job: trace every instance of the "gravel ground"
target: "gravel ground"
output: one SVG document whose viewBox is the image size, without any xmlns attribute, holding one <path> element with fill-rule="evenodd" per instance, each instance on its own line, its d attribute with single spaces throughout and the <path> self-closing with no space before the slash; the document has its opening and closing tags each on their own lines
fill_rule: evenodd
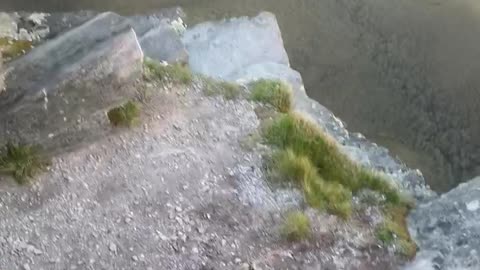
<svg viewBox="0 0 480 270">
<path fill-rule="evenodd" d="M 204 97 L 197 81 L 192 88 L 146 86 L 155 93 L 149 105 L 145 105 L 142 124 L 132 130 L 112 130 L 112 135 L 75 151 L 55 158 L 50 168 L 31 186 L 19 187 L 9 179 L 1 179 L 0 188 L 0 269 L 246 269 L 395 269 L 396 258 L 388 251 L 376 245 L 371 229 L 379 214 L 375 208 L 369 208 L 357 215 L 347 224 L 334 217 L 307 209 L 315 232 L 309 241 L 296 244 L 288 243 L 281 239 L 279 232 L 283 213 L 290 208 L 299 206 L 299 196 L 295 191 L 271 189 L 266 183 L 261 170 L 263 146 L 257 145 L 251 150 L 241 145 L 245 138 L 257 131 L 259 122 L 254 110 L 256 105 L 244 100 L 226 101 L 220 97 Z"/>
</svg>

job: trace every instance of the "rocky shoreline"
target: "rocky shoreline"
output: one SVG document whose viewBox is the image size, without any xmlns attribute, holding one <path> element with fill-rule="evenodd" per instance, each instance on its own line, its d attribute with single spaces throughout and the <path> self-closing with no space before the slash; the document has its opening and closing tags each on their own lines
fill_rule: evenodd
<svg viewBox="0 0 480 270">
<path fill-rule="evenodd" d="M 107 172 L 112 168 L 97 169 L 102 166 L 99 160 L 112 151 L 106 146 L 126 148 L 124 159 L 132 159 L 127 152 L 142 148 L 141 155 L 152 154 L 162 155 L 162 149 L 150 153 L 148 147 L 155 148 L 155 143 L 142 145 L 142 138 L 148 141 L 158 135 L 135 134 L 131 137 L 106 141 L 100 140 L 111 131 L 100 128 L 106 121 L 102 112 L 136 95 L 143 56 L 171 63 L 188 63 L 193 72 L 244 85 L 261 78 L 278 79 L 291 83 L 294 94 L 294 109 L 309 116 L 341 145 L 341 150 L 354 161 L 387 175 L 401 189 L 417 200 L 417 206 L 410 218 L 410 230 L 418 241 L 420 254 L 411 267 L 416 267 L 420 264 L 441 269 L 475 269 L 480 263 L 474 259 L 480 247 L 475 241 L 453 241 L 458 238 L 467 239 L 479 232 L 480 228 L 467 226 L 480 219 L 480 214 L 473 195 L 466 197 L 464 190 L 476 191 L 479 182 L 473 181 L 439 198 L 426 186 L 421 172 L 409 168 L 389 154 L 388 150 L 368 141 L 363 135 L 349 133 L 342 122 L 323 106 L 307 96 L 300 74 L 291 68 L 274 14 L 264 12 L 253 18 L 236 18 L 218 22 L 207 22 L 186 29 L 182 22 L 185 15 L 181 9 L 173 8 L 147 16 L 122 17 L 113 13 L 96 14 L 91 12 L 56 14 L 1 14 L 2 23 L 8 15 L 17 24 L 0 24 L 0 37 L 15 39 L 22 37 L 39 45 L 26 55 L 6 64 L 6 68 L 13 71 L 6 76 L 7 91 L 0 99 L 0 121 L 3 125 L 0 138 L 2 144 L 13 138 L 40 144 L 50 151 L 61 154 L 60 162 L 52 171 L 52 180 L 34 186 L 33 191 L 16 191 L 11 187 L 0 188 L 2 207 L 1 215 L 7 217 L 2 231 L 10 231 L 17 222 L 23 224 L 22 239 L 37 232 L 25 223 L 29 218 L 34 225 L 39 214 L 14 217 L 10 216 L 67 199 L 63 192 L 48 191 L 48 188 L 59 189 L 55 182 L 65 178 L 70 186 L 89 185 L 86 167 L 91 166 L 110 177 Z M 218 100 L 203 100 L 197 96 L 200 86 L 191 94 L 186 94 L 184 90 L 172 90 L 173 96 L 163 96 L 182 108 L 182 104 L 203 104 L 204 113 L 193 119 L 207 126 L 211 120 L 209 107 L 225 109 L 224 114 L 216 125 L 226 125 L 238 139 L 253 131 L 259 125 L 249 102 L 221 104 Z M 350 263 L 338 259 L 334 253 L 351 245 L 358 249 L 360 239 L 346 240 L 349 233 L 358 236 L 364 231 L 332 221 L 330 225 L 342 227 L 344 240 L 338 242 L 330 253 L 317 249 L 308 249 L 304 252 L 288 250 L 284 255 L 270 255 L 285 260 L 291 252 L 306 262 L 309 255 L 318 259 L 321 253 L 332 260 L 317 261 L 312 264 L 285 264 L 279 267 L 328 265 L 336 269 L 396 269 L 394 265 L 385 266 L 379 257 L 379 264 L 369 266 L 365 254 L 376 256 L 384 252 L 341 255 L 354 261 Z M 225 191 L 227 198 L 239 192 L 246 206 L 272 200 L 275 210 L 273 215 L 280 215 L 278 194 L 270 194 L 267 187 L 258 186 L 258 169 L 251 176 L 244 168 L 261 166 L 259 156 L 248 156 L 241 162 L 235 158 L 230 163 L 230 177 L 247 179 L 251 186 L 240 188 L 232 194 Z M 187 148 L 202 152 L 191 135 L 203 129 L 189 131 L 186 114 L 195 114 L 193 108 L 183 109 L 180 118 L 166 118 L 173 123 L 173 128 L 159 129 L 169 135 L 158 142 L 169 145 L 171 151 L 177 151 L 184 138 Z M 213 269 L 217 268 L 199 268 L 205 262 L 200 258 L 194 262 L 181 256 L 176 258 L 175 264 L 163 263 L 163 269 Z M 12 246 L 20 252 L 28 250 L 29 244 L 19 246 L 14 236 L 0 235 L 4 253 L 11 252 Z M 100 206 L 97 200 L 90 200 L 89 192 L 101 191 L 85 187 L 83 193 L 71 196 L 88 196 L 81 204 L 93 211 L 89 216 L 102 214 L 92 209 Z M 123 267 L 130 263 L 142 268 L 147 260 L 158 261 L 141 254 L 122 258 Z M 179 200 L 172 210 L 183 223 L 193 218 Z M 29 192 L 38 193 L 40 201 L 28 206 L 15 205 Z M 254 255 L 236 254 L 225 265 L 217 264 L 218 269 L 233 269 L 234 265 L 242 265 L 243 260 L 237 257 Z M 123 171 L 124 184 L 140 193 L 151 184 L 147 181 L 137 187 L 125 179 L 135 176 Z M 200 161 L 181 156 L 176 164 L 164 164 L 166 168 L 188 161 L 194 166 L 207 166 Z M 76 268 L 86 268 L 85 255 L 88 245 L 68 262 L 83 260 Z M 86 157 L 75 162 L 64 149 L 79 149 Z M 270 234 L 266 240 L 249 251 L 264 253 L 264 245 L 273 241 Z M 11 267 L 15 259 L 1 256 L 0 267 Z M 249 116 L 241 122 L 246 126 L 230 127 L 229 121 L 239 121 L 241 113 Z M 143 217 L 133 223 L 146 232 L 150 231 L 143 226 L 151 222 Z M 110 238 L 107 253 L 117 253 L 119 248 L 115 241 Z M 225 140 L 203 137 L 211 148 Z M 234 239 L 232 248 L 239 249 L 247 240 Z M 222 163 L 218 160 L 216 177 L 222 180 Z M 93 230 L 99 237 L 107 227 L 106 223 Z M 97 153 L 86 143 L 100 146 L 106 153 Z M 453 210 L 448 212 L 442 205 L 457 201 Z M 46 263 L 30 257 L 30 262 L 16 264 L 30 267 L 33 262 Z M 68 250 L 69 241 L 88 240 L 74 237 L 62 242 Z M 259 227 L 273 225 L 260 217 Z M 44 252 L 34 246 L 31 253 L 39 256 Z M 470 221 L 466 223 L 458 219 L 449 219 L 450 215 L 459 216 Z M 461 253 L 451 248 L 453 242 L 462 247 Z M 241 208 L 238 215 L 244 215 L 253 209 Z M 188 247 L 194 254 L 205 251 L 195 247 Z M 188 233 L 188 229 L 183 225 L 179 238 Z M 82 218 L 83 207 L 80 212 L 66 214 Z M 238 226 L 249 226 L 251 221 L 239 221 Z M 199 195 L 193 192 L 182 194 L 186 197 Z M 262 195 L 253 186 L 268 191 Z M 71 184 L 70 178 L 85 180 Z M 181 97 L 176 103 L 171 100 L 175 95 Z M 438 228 L 445 238 L 436 237 Z M 156 211 L 147 213 L 161 219 Z M 219 230 L 228 234 L 228 228 L 216 228 Z M 9 206 L 17 209 L 12 212 L 4 208 Z M 122 189 L 112 182 L 112 189 Z M 40 224 L 48 225 L 48 221 L 41 219 Z M 104 265 L 117 261 L 114 257 Z M 82 106 L 72 106 L 80 100 Z M 94 223 L 80 225 L 96 227 Z M 59 270 L 62 264 L 53 263 Z M 188 268 L 187 262 L 197 266 Z M 71 228 L 71 233 L 76 235 L 75 228 Z M 205 185 L 218 185 L 208 181 Z M 137 174 L 144 169 L 138 166 Z M 103 224 L 97 215 L 96 222 Z M 222 202 L 230 204 L 231 198 Z M 165 187 L 158 185 L 158 192 Z M 127 216 L 119 219 L 135 219 Z M 428 211 L 438 208 L 433 214 Z M 216 205 L 215 211 L 222 212 Z M 201 243 L 215 240 L 210 238 Z M 74 172 L 73 167 L 82 171 Z"/>
</svg>

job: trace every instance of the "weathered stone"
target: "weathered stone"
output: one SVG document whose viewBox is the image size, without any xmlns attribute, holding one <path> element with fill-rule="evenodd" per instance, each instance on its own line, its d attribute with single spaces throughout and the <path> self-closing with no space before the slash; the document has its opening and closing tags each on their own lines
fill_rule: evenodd
<svg viewBox="0 0 480 270">
<path fill-rule="evenodd" d="M 53 38 L 62 33 L 71 29 L 79 26 L 95 17 L 99 13 L 92 11 L 77 11 L 79 12 L 57 13 L 53 13 L 45 19 L 47 20 L 46 24 L 49 26 L 50 32 L 47 38 Z"/>
<path fill-rule="evenodd" d="M 183 40 L 190 55 L 189 60 L 190 67 L 196 71 L 211 76 L 228 79 L 230 75 L 250 66 L 259 63 L 271 62 L 288 66 L 289 64 L 288 56 L 283 46 L 283 42 L 279 28 L 274 15 L 265 11 L 252 20 L 246 17 L 224 21 L 219 23 L 213 22 L 208 22 L 197 25 L 188 30 L 185 34 Z"/>
<path fill-rule="evenodd" d="M 0 122 L 3 126 L 0 130 L 0 145 L 10 140 L 39 144 L 49 150 L 59 150 L 93 138 L 101 133 L 100 122 L 105 119 L 105 110 L 117 105 L 134 95 L 131 85 L 141 74 L 143 55 L 134 31 L 130 28 L 128 20 L 113 13 L 103 13 L 86 23 L 36 48 L 25 56 L 8 65 L 12 70 L 8 75 L 6 80 L 8 88 L 0 97 Z"/>
<path fill-rule="evenodd" d="M 145 55 L 155 60 L 160 61 L 165 61 L 171 63 L 179 62 L 184 63 L 188 62 L 188 55 L 186 50 L 178 34 L 172 26 L 167 22 L 152 29 L 143 35 L 140 39 L 140 44 L 143 50 Z"/>
<path fill-rule="evenodd" d="M 160 61 L 165 61 L 171 63 L 177 62 L 186 63 L 188 60 L 188 54 L 181 40 L 180 33 L 177 31 L 176 22 L 182 23 L 185 15 L 182 9 L 177 7 L 178 8 L 163 9 L 153 14 L 146 16 L 133 16 L 129 18 L 133 27 L 139 38 L 140 44 L 144 52 L 145 56 Z"/>
<path fill-rule="evenodd" d="M 463 184 L 462 184 L 455 189 L 428 203 L 418 206 L 411 214 L 409 220 L 410 231 L 418 243 L 420 250 L 415 261 L 411 264 L 411 269 L 441 269 L 445 270 L 462 269 L 480 269 L 480 210 L 479 206 L 480 190 L 480 176 L 471 181 Z"/>
</svg>

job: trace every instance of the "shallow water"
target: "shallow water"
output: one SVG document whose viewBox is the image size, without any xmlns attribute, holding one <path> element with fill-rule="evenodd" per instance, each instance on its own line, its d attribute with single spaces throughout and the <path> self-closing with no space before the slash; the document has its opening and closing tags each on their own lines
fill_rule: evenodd
<svg viewBox="0 0 480 270">
<path fill-rule="evenodd" d="M 302 73 L 309 94 L 333 111 L 345 121 L 351 130 L 362 132 L 375 141 L 386 146 L 409 165 L 421 169 L 432 187 L 438 191 L 446 191 L 460 182 L 480 174 L 480 75 L 480 1 L 476 0 L 391 0 L 387 1 L 365 0 L 157 0 L 105 0 L 1 0 L 0 10 L 68 11 L 81 9 L 112 10 L 126 14 L 140 13 L 175 5 L 183 6 L 189 16 L 189 24 L 209 19 L 243 15 L 253 15 L 262 9 L 274 12 L 277 16 L 293 67 Z"/>
</svg>

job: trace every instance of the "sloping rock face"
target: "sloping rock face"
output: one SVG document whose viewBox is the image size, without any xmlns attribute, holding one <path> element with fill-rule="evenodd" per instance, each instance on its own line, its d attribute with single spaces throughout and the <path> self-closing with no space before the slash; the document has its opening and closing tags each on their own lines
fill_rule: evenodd
<svg viewBox="0 0 480 270">
<path fill-rule="evenodd" d="M 436 269 L 454 270 L 455 269 L 470 270 L 479 269 L 480 265 L 480 176 L 471 181 L 463 184 L 455 189 L 430 202 L 420 206 L 412 212 L 409 221 L 412 235 L 416 238 L 420 248 L 420 252 L 417 256 L 417 260 L 411 265 L 409 269 L 421 270 Z"/>
<path fill-rule="evenodd" d="M 231 19 L 220 23 L 203 23 L 188 29 L 183 39 L 189 53 L 189 64 L 194 71 L 226 80 L 247 83 L 262 78 L 278 79 L 288 81 L 293 87 L 295 98 L 294 110 L 306 113 L 321 126 L 341 144 L 345 153 L 355 160 L 364 165 L 383 172 L 392 177 L 398 185 L 407 190 L 420 199 L 428 198 L 434 194 L 425 185 L 423 177 L 419 171 L 409 169 L 399 161 L 390 156 L 387 149 L 378 146 L 368 141 L 360 134 L 350 134 L 345 128 L 342 122 L 338 119 L 326 108 L 306 95 L 301 76 L 298 72 L 290 68 L 288 56 L 284 48 L 281 33 L 274 15 L 270 13 L 264 12 L 252 19 L 246 18 Z"/>
<path fill-rule="evenodd" d="M 98 130 L 91 126 L 93 122 L 103 120 L 105 110 L 122 102 L 135 93 L 131 85 L 141 74 L 143 55 L 135 33 L 130 27 L 128 20 L 113 13 L 103 13 L 84 24 L 38 47 L 25 56 L 9 64 L 10 72 L 6 79 L 7 88 L 0 97 L 0 122 L 2 126 L 0 133 L 0 144 L 10 141 L 18 141 L 41 145 L 45 148 L 51 150 L 73 145 L 98 135 Z"/>
<path fill-rule="evenodd" d="M 101 127 L 106 120 L 104 111 L 132 97 L 136 92 L 133 85 L 140 77 L 144 55 L 159 61 L 186 63 L 189 57 L 179 37 L 184 28 L 182 19 L 185 15 L 180 8 L 170 8 L 145 16 L 123 17 L 111 12 L 99 14 L 95 12 L 86 11 L 71 13 L 55 13 L 51 14 L 35 13 L 0 13 L 0 37 L 11 39 L 22 39 L 18 29 L 25 29 L 29 39 L 34 39 L 38 46 L 26 55 L 8 64 L 4 69 L 9 71 L 4 84 L 9 88 L 0 95 L 0 122 L 3 127 L 0 131 L 0 145 L 8 141 L 15 141 L 41 145 L 48 150 L 57 150 L 93 139 L 106 132 Z M 40 28 L 49 30 L 40 36 L 38 32 Z M 6 72 L 1 72 L 1 79 Z"/>
</svg>

